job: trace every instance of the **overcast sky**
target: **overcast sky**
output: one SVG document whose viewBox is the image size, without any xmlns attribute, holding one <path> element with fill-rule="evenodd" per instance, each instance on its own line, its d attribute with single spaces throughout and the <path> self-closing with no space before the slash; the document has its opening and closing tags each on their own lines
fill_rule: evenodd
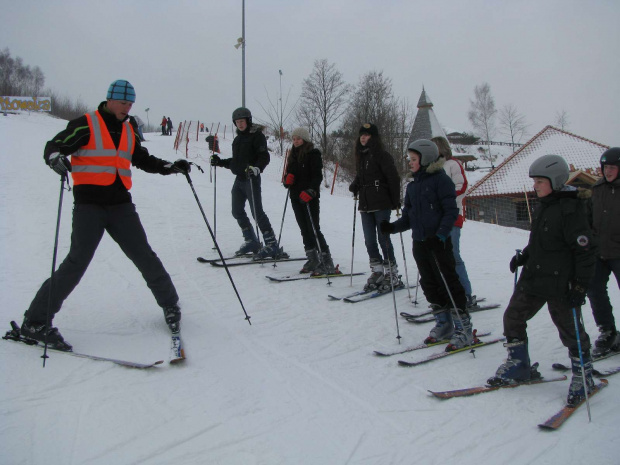
<svg viewBox="0 0 620 465">
<path fill-rule="evenodd" d="M 260 105 L 269 106 L 268 95 L 275 104 L 280 95 L 280 74 L 284 99 L 289 94 L 289 108 L 296 102 L 304 79 L 311 73 L 315 60 L 324 58 L 335 65 L 348 83 L 357 84 L 363 73 L 381 71 L 392 80 L 395 97 L 408 99 L 415 107 L 424 85 L 442 126 L 462 131 L 473 131 L 466 116 L 475 86 L 488 81 L 498 109 L 513 103 L 530 124 L 530 136 L 556 121 L 558 112 L 567 111 L 570 131 L 603 144 L 620 147 L 620 1 L 616 0 L 434 0 L 245 0 L 246 72 L 246 104 L 258 118 L 265 117 Z M 8 47 L 13 57 L 20 56 L 28 66 L 40 66 L 46 77 L 46 85 L 62 95 L 79 98 L 93 108 L 104 99 L 110 82 L 119 78 L 127 79 L 136 87 L 137 101 L 132 112 L 145 119 L 147 107 L 151 124 L 160 120 L 163 115 L 170 116 L 176 126 L 179 120 L 197 119 L 229 126 L 232 110 L 241 105 L 241 51 L 234 48 L 242 26 L 242 0 L 18 0 L 0 0 L 3 19 L 0 29 L 0 48 Z"/>
</svg>

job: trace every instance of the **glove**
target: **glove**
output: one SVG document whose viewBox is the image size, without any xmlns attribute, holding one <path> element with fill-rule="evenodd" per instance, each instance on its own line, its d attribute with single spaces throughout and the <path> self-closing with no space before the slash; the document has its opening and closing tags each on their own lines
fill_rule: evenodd
<svg viewBox="0 0 620 465">
<path fill-rule="evenodd" d="M 252 176 L 256 177 L 260 175 L 260 169 L 257 167 L 252 166 L 248 166 L 248 167 L 246 171 L 248 176 Z"/>
<path fill-rule="evenodd" d="M 211 166 L 217 166 L 215 167 L 221 166 L 221 158 L 217 155 L 212 155 L 210 159 Z"/>
<path fill-rule="evenodd" d="M 395 228 L 393 224 L 386 220 L 384 220 L 379 225 L 381 233 L 386 234 L 391 234 L 395 232 Z"/>
<path fill-rule="evenodd" d="M 527 258 L 524 254 L 520 253 L 519 253 L 512 257 L 509 266 L 511 273 L 515 273 L 517 269 L 517 268 L 522 266 L 526 263 L 527 259 Z"/>
<path fill-rule="evenodd" d="M 586 295 L 587 289 L 579 283 L 573 283 L 567 295 L 567 299 L 571 307 L 579 307 L 585 305 L 586 299 Z"/>
<path fill-rule="evenodd" d="M 188 174 L 191 170 L 191 166 L 189 162 L 187 160 L 183 159 L 178 159 L 172 164 L 171 168 L 172 172 L 175 172 L 184 174 Z"/>
<path fill-rule="evenodd" d="M 290 186 L 294 184 L 295 175 L 289 173 L 286 177 L 284 183 L 285 186 Z"/>
<path fill-rule="evenodd" d="M 62 176 L 67 175 L 67 173 L 72 171 L 72 167 L 70 162 L 65 155 L 63 155 L 58 152 L 53 152 L 48 158 L 48 165 L 58 174 Z"/>
<path fill-rule="evenodd" d="M 301 201 L 305 203 L 309 203 L 315 196 L 316 198 L 316 193 L 313 189 L 308 189 L 308 190 L 301 192 L 300 196 L 299 197 Z"/>
<path fill-rule="evenodd" d="M 353 182 L 355 183 L 351 183 L 349 187 L 349 191 L 353 193 L 356 197 L 357 196 L 359 192 L 359 188 L 357 184 L 357 183 Z"/>
<path fill-rule="evenodd" d="M 445 245 L 446 237 L 438 234 L 424 241 L 432 251 L 440 251 L 445 250 Z"/>
</svg>

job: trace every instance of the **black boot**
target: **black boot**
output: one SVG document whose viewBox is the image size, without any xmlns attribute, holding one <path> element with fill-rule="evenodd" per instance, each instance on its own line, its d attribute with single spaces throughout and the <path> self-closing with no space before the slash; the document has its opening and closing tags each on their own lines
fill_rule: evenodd
<svg viewBox="0 0 620 465">
<path fill-rule="evenodd" d="M 312 273 L 319 266 L 320 262 L 318 255 L 318 251 L 315 247 L 314 249 L 306 250 L 306 255 L 308 259 L 304 264 L 300 272 L 301 274 L 308 273 Z"/>
<path fill-rule="evenodd" d="M 168 325 L 172 333 L 179 333 L 180 329 L 181 312 L 180 307 L 176 304 L 167 307 L 163 307 L 163 310 L 166 322 Z"/>
<path fill-rule="evenodd" d="M 47 343 L 50 348 L 63 351 L 72 351 L 72 346 L 68 343 L 67 343 L 59 332 L 57 328 L 53 327 L 49 324 L 34 322 L 30 322 L 26 317 L 22 324 L 20 331 L 23 337 L 43 343 Z"/>
</svg>

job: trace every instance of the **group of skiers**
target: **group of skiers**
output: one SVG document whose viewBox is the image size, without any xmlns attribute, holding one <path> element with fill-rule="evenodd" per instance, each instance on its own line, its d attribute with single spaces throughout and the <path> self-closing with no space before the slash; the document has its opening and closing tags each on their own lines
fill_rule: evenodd
<svg viewBox="0 0 620 465">
<path fill-rule="evenodd" d="M 171 120 L 170 117 L 166 117 L 164 115 L 161 122 L 162 134 L 162 135 L 166 135 L 170 136 L 172 135 L 173 125 Z"/>
<path fill-rule="evenodd" d="M 526 324 L 546 303 L 563 345 L 568 348 L 573 372 L 567 402 L 574 405 L 593 389 L 591 344 L 581 320 L 581 307 L 588 295 L 600 333 L 593 352 L 596 357 L 620 349 L 620 341 L 606 287 L 612 272 L 620 286 L 620 202 L 614 197 L 619 183 L 620 147 L 607 150 L 600 159 L 603 177 L 591 191 L 566 186 L 570 168 L 561 156 L 550 154 L 538 158 L 529 169 L 540 204 L 533 215 L 530 238 L 522 253 L 512 258 L 509 267 L 512 272 L 524 267 L 502 319 L 508 357 L 487 382 L 491 385 L 513 384 L 541 377 L 529 360 Z M 172 332 L 179 332 L 181 315 L 177 292 L 165 268 L 150 246 L 131 198 L 131 165 L 153 174 L 189 173 L 192 165 L 182 158 L 173 163 L 152 156 L 141 146 L 135 121 L 128 116 L 136 97 L 134 87 L 124 79 L 111 83 L 106 98 L 95 111 L 69 122 L 67 127 L 45 145 L 44 161 L 61 176 L 73 175 L 75 203 L 70 251 L 60 266 L 40 288 L 23 318 L 21 336 L 48 343 L 53 349 L 72 350 L 51 321 L 84 274 L 105 231 L 109 233 L 144 276 Z M 415 140 L 407 146 L 411 179 L 407 186 L 401 218 L 390 223 L 391 213 L 401 207 L 400 177 L 390 154 L 384 149 L 378 127 L 368 122 L 360 127 L 354 148 L 356 175 L 349 188 L 358 202 L 371 273 L 364 290 L 389 291 L 402 285 L 390 235 L 412 229 L 413 254 L 420 276 L 420 285 L 436 320 L 425 343 L 448 342 L 446 352 L 462 349 L 477 343 L 469 310 L 477 304 L 460 251 L 460 233 L 463 222 L 462 200 L 468 185 L 462 166 L 453 158 L 447 139 Z M 230 169 L 235 176 L 231 193 L 232 213 L 240 228 L 244 240 L 236 255 L 250 255 L 257 260 L 286 258 L 262 205 L 261 174 L 271 160 L 262 127 L 253 123 L 250 110 L 241 106 L 231 114 L 236 131 L 231 158 L 211 157 L 210 165 Z M 323 167 L 321 153 L 313 144 L 308 130 L 301 127 L 292 131 L 292 145 L 283 177 L 308 259 L 300 272 L 327 276 L 341 272 L 333 264 L 330 249 L 320 227 L 320 189 Z M 262 245 L 244 208 L 248 204 L 263 239 Z"/>
</svg>

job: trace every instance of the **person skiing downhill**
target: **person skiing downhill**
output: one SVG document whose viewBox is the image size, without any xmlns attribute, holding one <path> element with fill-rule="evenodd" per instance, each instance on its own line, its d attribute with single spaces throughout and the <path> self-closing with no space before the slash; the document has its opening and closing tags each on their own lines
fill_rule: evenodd
<svg viewBox="0 0 620 465">
<path fill-rule="evenodd" d="M 94 111 L 69 122 L 66 129 L 47 142 L 44 152 L 44 160 L 56 173 L 66 177 L 70 171 L 74 184 L 73 192 L 74 198 L 73 225 L 69 254 L 51 277 L 43 283 L 25 314 L 21 329 L 21 336 L 48 344 L 52 348 L 69 351 L 73 348 L 52 325 L 52 320 L 64 301 L 78 284 L 86 271 L 106 230 L 140 271 L 157 302 L 162 308 L 166 322 L 174 334 L 180 330 L 181 313 L 176 290 L 162 263 L 150 246 L 129 192 L 132 186 L 131 165 L 150 173 L 166 175 L 174 173 L 188 173 L 192 167 L 186 160 L 180 159 L 173 163 L 152 156 L 141 144 L 134 121 L 130 122 L 128 114 L 136 98 L 135 90 L 127 80 L 116 80 L 109 87 L 106 100 Z"/>
<path fill-rule="evenodd" d="M 412 229 L 413 253 L 420 275 L 420 284 L 426 298 L 432 309 L 436 324 L 424 342 L 428 344 L 449 339 L 446 351 L 453 351 L 467 347 L 474 342 L 471 318 L 467 309 L 467 297 L 456 272 L 450 232 L 458 215 L 455 186 L 451 179 L 442 169 L 444 161 L 439 159 L 439 152 L 436 144 L 430 140 L 420 139 L 409 144 L 408 149 L 412 178 L 407 186 L 402 217 L 393 223 L 385 221 L 381 225 L 381 230 L 385 233 L 391 234 Z"/>
<path fill-rule="evenodd" d="M 289 194 L 293 211 L 300 230 L 305 250 L 308 260 L 302 267 L 301 273 L 310 273 L 314 275 L 333 274 L 337 271 L 334 266 L 329 247 L 320 229 L 320 205 L 319 200 L 321 183 L 323 179 L 322 171 L 323 167 L 321 152 L 314 147 L 307 129 L 300 127 L 292 131 L 292 138 L 293 146 L 288 157 L 284 182 L 285 187 L 289 189 Z"/>
<path fill-rule="evenodd" d="M 232 215 L 237 221 L 242 231 L 244 243 L 234 254 L 241 255 L 253 253 L 256 260 L 271 258 L 288 258 L 288 256 L 278 244 L 270 222 L 263 208 L 261 189 L 261 174 L 269 163 L 270 157 L 267 146 L 267 142 L 261 127 L 253 124 L 251 111 L 243 106 L 233 111 L 232 119 L 237 129 L 237 134 L 232 144 L 232 158 L 222 159 L 215 153 L 211 158 L 211 165 L 230 169 L 236 176 L 231 192 L 232 204 Z M 245 204 L 249 201 L 252 215 L 256 221 L 261 232 L 265 243 L 262 248 L 245 210 Z"/>
<path fill-rule="evenodd" d="M 377 126 L 371 123 L 364 123 L 359 130 L 359 135 L 354 146 L 356 173 L 356 177 L 349 187 L 349 191 L 359 197 L 359 207 L 365 243 L 370 262 L 371 274 L 363 290 L 377 289 L 381 291 L 387 291 L 394 287 L 403 285 L 399 275 L 393 246 L 389 236 L 382 233 L 379 227 L 382 221 L 389 221 L 392 210 L 400 209 L 400 178 L 392 157 L 384 148 Z"/>
<path fill-rule="evenodd" d="M 531 364 L 528 350 L 527 323 L 546 303 L 553 322 L 557 328 L 563 345 L 568 348 L 572 371 L 572 377 L 567 398 L 568 405 L 577 405 L 585 396 L 586 387 L 583 382 L 584 376 L 589 394 L 594 385 L 590 352 L 590 340 L 581 321 L 581 307 L 585 302 L 586 290 L 594 272 L 597 248 L 593 241 L 593 234 L 590 224 L 590 191 L 566 186 L 569 175 L 569 167 L 565 160 L 558 155 L 550 154 L 539 158 L 532 163 L 529 170 L 540 204 L 534 212 L 528 244 L 519 255 L 512 257 L 509 267 L 513 273 L 522 265 L 523 270 L 504 314 L 503 321 L 508 357 L 487 382 L 493 386 L 517 383 L 541 377 Z M 579 342 L 575 325 L 578 325 Z M 573 318 L 573 308 L 577 317 Z"/>
</svg>

